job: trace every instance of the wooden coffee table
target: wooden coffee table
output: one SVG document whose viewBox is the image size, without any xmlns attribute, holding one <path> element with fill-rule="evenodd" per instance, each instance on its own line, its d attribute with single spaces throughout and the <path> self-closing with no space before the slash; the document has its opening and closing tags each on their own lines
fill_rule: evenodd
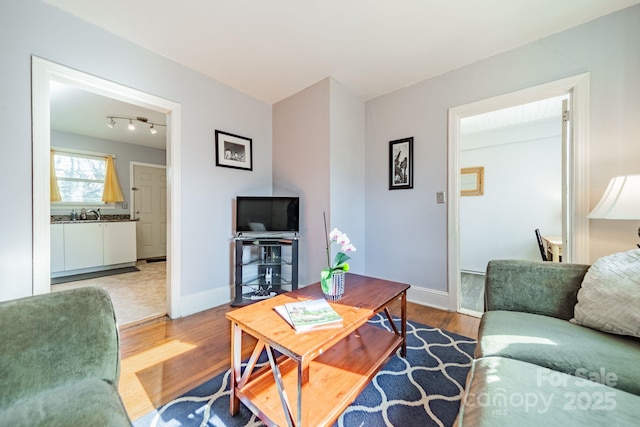
<svg viewBox="0 0 640 427">
<path fill-rule="evenodd" d="M 347 273 L 344 298 L 330 305 L 343 317 L 343 327 L 298 333 L 274 311 L 273 307 L 290 302 L 324 297 L 318 283 L 229 312 L 225 315 L 231 322 L 231 388 L 230 411 L 233 416 L 238 412 L 241 401 L 266 424 L 272 426 L 323 426 L 332 424 L 400 347 L 402 356 L 406 356 L 406 293 L 409 285 Z M 244 369 L 241 364 L 241 353 L 243 332 L 257 338 L 257 343 Z M 370 318 L 382 310 L 390 320 L 395 332 L 390 332 L 366 323 Z M 399 327 L 392 321 L 388 306 L 398 299 L 401 303 L 401 321 Z M 254 372 L 258 358 L 265 349 L 270 363 Z M 273 350 L 282 354 L 277 358 Z"/>
</svg>

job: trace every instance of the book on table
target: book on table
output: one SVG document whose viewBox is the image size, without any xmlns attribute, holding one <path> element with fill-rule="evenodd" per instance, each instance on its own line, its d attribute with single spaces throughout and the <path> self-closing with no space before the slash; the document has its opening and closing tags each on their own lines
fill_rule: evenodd
<svg viewBox="0 0 640 427">
<path fill-rule="evenodd" d="M 298 332 L 336 327 L 342 326 L 342 317 L 323 299 L 316 299 L 289 303 L 275 307 L 276 312 L 280 315 Z"/>
</svg>

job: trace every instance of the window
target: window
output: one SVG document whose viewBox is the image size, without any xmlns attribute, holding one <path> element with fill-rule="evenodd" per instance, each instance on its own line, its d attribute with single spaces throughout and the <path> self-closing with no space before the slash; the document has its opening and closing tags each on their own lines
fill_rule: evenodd
<svg viewBox="0 0 640 427">
<path fill-rule="evenodd" d="M 56 150 L 54 156 L 54 167 L 60 193 L 62 200 L 58 203 L 67 204 L 79 203 L 86 204 L 98 204 L 103 205 L 102 198 L 106 172 L 106 161 L 103 156 L 87 154 L 80 154 Z"/>
</svg>

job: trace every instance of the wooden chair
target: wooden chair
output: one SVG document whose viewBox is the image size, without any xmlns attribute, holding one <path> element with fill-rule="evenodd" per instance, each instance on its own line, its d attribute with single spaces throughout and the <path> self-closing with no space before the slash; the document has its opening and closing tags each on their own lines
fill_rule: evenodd
<svg viewBox="0 0 640 427">
<path fill-rule="evenodd" d="M 540 231 L 539 229 L 535 229 L 535 233 L 541 256 L 542 260 L 545 261 L 549 261 L 546 254 L 546 249 L 543 242 Z"/>
</svg>

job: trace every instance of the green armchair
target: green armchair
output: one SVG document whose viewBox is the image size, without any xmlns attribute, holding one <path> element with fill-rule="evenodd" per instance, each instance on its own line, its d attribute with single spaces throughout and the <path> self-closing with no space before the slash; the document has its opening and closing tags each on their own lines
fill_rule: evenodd
<svg viewBox="0 0 640 427">
<path fill-rule="evenodd" d="M 117 391 L 119 372 L 119 348 L 118 331 L 110 296 L 101 288 L 81 288 L 14 300 L 0 303 L 0 426 L 131 426 L 130 421 Z"/>
</svg>

